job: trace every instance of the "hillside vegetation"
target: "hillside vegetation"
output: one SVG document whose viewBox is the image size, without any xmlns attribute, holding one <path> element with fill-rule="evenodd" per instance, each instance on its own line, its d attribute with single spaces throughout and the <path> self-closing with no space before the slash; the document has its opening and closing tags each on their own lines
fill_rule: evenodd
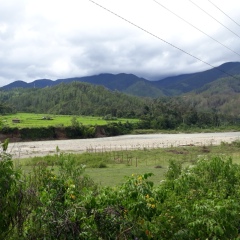
<svg viewBox="0 0 240 240">
<path fill-rule="evenodd" d="M 129 117 L 139 116 L 141 113 L 141 108 L 149 101 L 146 99 L 142 99 L 134 96 L 130 96 L 116 91 L 112 92 L 103 87 L 79 82 L 75 82 L 68 84 L 62 84 L 52 87 L 48 87 L 40 89 L 35 88 L 27 89 L 15 89 L 11 91 L 0 91 L 0 101 L 10 105 L 18 112 L 24 112 L 45 113 L 74 115 L 103 116 L 109 114 L 116 117 L 128 116 Z"/>
<path fill-rule="evenodd" d="M 220 79 L 208 84 L 201 88 L 191 93 L 185 95 L 183 99 L 189 104 L 193 105 L 197 109 L 207 111 L 212 110 L 219 113 L 236 117 L 240 117 L 240 107 L 239 109 L 240 101 L 240 75 L 236 75 L 234 79 L 229 77 Z"/>
<path fill-rule="evenodd" d="M 156 86 L 159 88 L 163 89 L 166 95 L 174 96 L 193 91 L 198 89 L 202 87 L 207 84 L 211 83 L 221 78 L 222 78 L 226 77 L 230 75 L 234 76 L 240 74 L 240 63 L 238 62 L 229 62 L 221 65 L 215 68 L 210 69 L 202 72 L 198 72 L 189 74 L 184 74 L 176 76 L 168 77 L 164 79 L 159 81 L 153 82 L 154 86 Z"/>
<path fill-rule="evenodd" d="M 142 98 L 121 93 L 117 91 L 111 91 L 101 86 L 92 85 L 87 83 L 75 82 L 67 84 L 62 83 L 56 86 L 37 89 L 38 88 L 26 89 L 15 89 L 8 91 L 0 91 L 0 101 L 4 104 L 2 109 L 8 109 L 14 112 L 24 112 L 65 115 L 84 115 L 91 116 L 112 117 L 137 118 L 141 120 L 134 128 L 143 129 L 185 129 L 191 127 L 197 127 L 201 128 L 226 126 L 227 125 L 238 124 L 238 120 L 239 116 L 232 112 L 225 113 L 221 111 L 221 108 L 217 109 L 209 106 L 201 107 L 201 103 L 205 98 L 199 97 L 198 107 L 193 94 L 180 97 L 163 97 L 155 99 L 147 98 Z M 208 101 L 213 101 L 212 97 L 208 95 Z M 229 104 L 232 104 L 229 98 Z"/>
</svg>

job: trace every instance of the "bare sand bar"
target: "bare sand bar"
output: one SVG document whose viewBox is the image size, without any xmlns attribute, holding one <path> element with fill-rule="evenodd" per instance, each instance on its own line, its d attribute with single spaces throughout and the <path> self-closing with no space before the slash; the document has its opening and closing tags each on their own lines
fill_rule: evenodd
<svg viewBox="0 0 240 240">
<path fill-rule="evenodd" d="M 121 136 L 87 139 L 65 140 L 38 141 L 30 142 L 20 142 L 10 143 L 8 148 L 8 152 L 12 154 L 14 158 L 25 158 L 37 156 L 43 156 L 56 153 L 56 149 L 59 148 L 63 152 L 74 153 L 93 152 L 125 150 L 161 148 L 171 147 L 186 146 L 197 146 L 218 145 L 222 142 L 229 143 L 236 140 L 240 140 L 240 132 L 221 132 L 219 133 L 197 133 L 185 134 L 181 133 L 177 134 L 155 134 L 133 135 L 125 135 Z"/>
</svg>

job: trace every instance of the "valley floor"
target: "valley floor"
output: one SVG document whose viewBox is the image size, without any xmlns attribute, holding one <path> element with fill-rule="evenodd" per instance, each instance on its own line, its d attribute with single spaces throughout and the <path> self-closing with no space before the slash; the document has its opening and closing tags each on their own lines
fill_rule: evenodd
<svg viewBox="0 0 240 240">
<path fill-rule="evenodd" d="M 222 132 L 218 133 L 204 133 L 182 134 L 183 133 L 175 134 L 154 134 L 132 135 L 126 135 L 113 137 L 89 139 L 62 140 L 48 141 L 20 142 L 10 143 L 8 148 L 8 152 L 12 154 L 14 158 L 25 158 L 37 156 L 44 156 L 50 154 L 55 154 L 57 149 L 63 152 L 75 153 L 90 152 L 100 152 L 125 150 L 144 149 L 161 148 L 183 146 L 198 146 L 219 145 L 223 142 L 229 143 L 240 139 L 240 132 Z"/>
</svg>

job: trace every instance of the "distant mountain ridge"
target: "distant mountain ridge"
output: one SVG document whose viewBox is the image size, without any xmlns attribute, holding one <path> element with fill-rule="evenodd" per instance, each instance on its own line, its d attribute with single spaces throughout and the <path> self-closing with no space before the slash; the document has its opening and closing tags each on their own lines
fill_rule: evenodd
<svg viewBox="0 0 240 240">
<path fill-rule="evenodd" d="M 1 88 L 0 90 L 10 90 L 14 88 L 43 88 L 57 85 L 61 83 L 70 83 L 74 81 L 87 82 L 96 85 L 101 85 L 113 91 L 115 90 L 129 94 L 140 96 L 147 97 L 172 96 L 178 95 L 199 89 L 205 85 L 224 77 L 231 75 L 240 75 L 240 62 L 229 62 L 223 64 L 218 67 L 214 68 L 201 72 L 194 73 L 168 77 L 161 80 L 155 81 L 150 81 L 144 78 L 139 77 L 135 75 L 122 73 L 116 74 L 104 73 L 97 75 L 82 77 L 69 78 L 63 79 L 59 79 L 54 81 L 49 79 L 39 79 L 29 83 L 19 80 L 11 83 Z"/>
<path fill-rule="evenodd" d="M 162 80 L 154 82 L 152 83 L 157 87 L 163 89 L 167 95 L 177 95 L 195 90 L 196 90 L 202 87 L 206 84 L 208 84 L 221 78 L 229 77 L 229 75 L 240 75 L 240 62 L 229 62 L 221 65 L 215 68 L 210 69 L 202 72 L 193 73 L 189 74 L 184 74 L 172 77 L 167 77 Z"/>
<path fill-rule="evenodd" d="M 63 83 L 70 83 L 75 81 L 84 82 L 96 85 L 101 85 L 112 91 L 116 90 L 121 92 L 139 96 L 156 97 L 164 95 L 162 91 L 151 84 L 151 81 L 136 76 L 132 74 L 124 74 L 126 73 L 114 74 L 105 73 L 97 75 L 82 77 L 69 78 L 63 79 L 59 79 L 54 81 L 49 79 L 41 79 L 28 83 L 19 80 L 9 84 L 1 88 L 1 90 L 10 90 L 16 88 L 43 88 L 57 85 Z"/>
</svg>

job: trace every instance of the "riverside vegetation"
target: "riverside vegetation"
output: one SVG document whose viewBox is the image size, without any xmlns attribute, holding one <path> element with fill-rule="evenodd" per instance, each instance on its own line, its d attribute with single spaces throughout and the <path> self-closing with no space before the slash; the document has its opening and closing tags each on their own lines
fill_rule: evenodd
<svg viewBox="0 0 240 240">
<path fill-rule="evenodd" d="M 2 145 L 0 165 L 0 239 L 7 239 L 112 239 L 238 239 L 240 224 L 240 207 L 239 203 L 240 191 L 240 167 L 237 163 L 239 159 L 239 140 L 230 144 L 224 143 L 219 146 L 214 146 L 195 148 L 187 147 L 183 149 L 179 148 L 162 149 L 162 154 L 166 153 L 170 161 L 161 168 L 157 162 L 159 169 L 165 168 L 164 178 L 160 181 L 151 182 L 152 173 L 133 173 L 127 176 L 125 181 L 112 187 L 98 186 L 86 173 L 89 165 L 99 163 L 99 157 L 95 154 L 88 154 L 80 160 L 79 156 L 71 154 L 65 154 L 56 149 L 56 155 L 47 157 L 27 160 L 21 162 L 13 162 L 10 155 L 6 153 L 8 144 L 6 140 Z M 98 168 L 111 166 L 110 160 L 105 160 Z M 153 166 L 154 160 L 148 159 L 148 164 Z M 232 157 L 218 153 L 227 153 L 231 152 Z M 139 159 L 139 166 L 146 163 Z M 192 153 L 188 159 L 187 151 Z M 150 155 L 151 150 L 145 156 Z M 182 156 L 181 160 L 176 156 Z"/>
</svg>

